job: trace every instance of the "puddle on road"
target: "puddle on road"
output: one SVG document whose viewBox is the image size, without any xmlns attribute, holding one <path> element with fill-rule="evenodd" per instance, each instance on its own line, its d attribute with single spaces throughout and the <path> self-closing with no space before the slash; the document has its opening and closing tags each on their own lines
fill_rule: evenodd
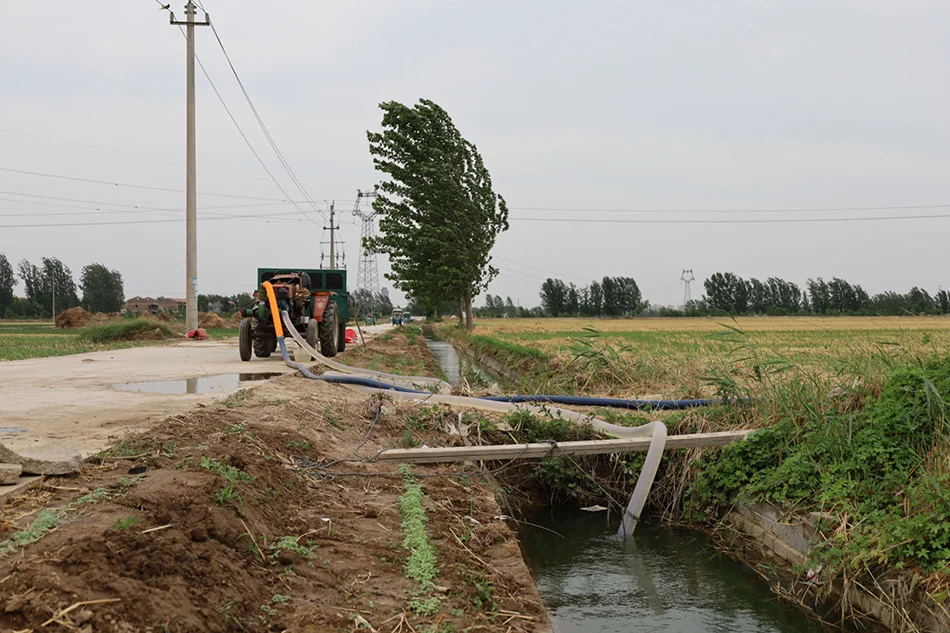
<svg viewBox="0 0 950 633">
<path fill-rule="evenodd" d="M 175 380 L 114 384 L 115 389 L 120 391 L 161 394 L 203 394 L 227 391 L 235 389 L 244 382 L 264 380 L 283 375 L 278 372 L 259 373 L 223 374 Z"/>
</svg>

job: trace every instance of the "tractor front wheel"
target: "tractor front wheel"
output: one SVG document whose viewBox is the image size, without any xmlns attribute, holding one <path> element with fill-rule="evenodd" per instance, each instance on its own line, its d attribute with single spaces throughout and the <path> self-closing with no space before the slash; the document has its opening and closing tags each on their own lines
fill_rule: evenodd
<svg viewBox="0 0 950 633">
<path fill-rule="evenodd" d="M 252 352 L 252 324 L 250 318 L 245 318 L 241 320 L 239 328 L 239 345 L 240 359 L 243 361 L 250 361 Z"/>
<path fill-rule="evenodd" d="M 318 326 L 318 336 L 320 344 L 320 351 L 323 356 L 327 357 L 331 357 L 335 356 L 339 348 L 339 331 L 337 321 L 337 307 L 335 302 L 329 301 L 324 311 L 322 319 Z"/>
<path fill-rule="evenodd" d="M 253 349 L 256 356 L 260 358 L 267 358 L 276 350 L 277 344 L 276 338 L 274 338 L 267 336 L 253 339 Z"/>
</svg>

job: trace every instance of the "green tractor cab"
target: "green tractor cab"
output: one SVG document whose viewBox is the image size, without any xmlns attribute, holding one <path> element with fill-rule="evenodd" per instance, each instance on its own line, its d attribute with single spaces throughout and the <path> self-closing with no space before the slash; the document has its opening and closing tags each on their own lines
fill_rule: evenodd
<svg viewBox="0 0 950 633">
<path fill-rule="evenodd" d="M 268 357 L 276 350 L 277 344 L 274 319 L 280 316 L 272 314 L 263 283 L 268 281 L 273 287 L 279 310 L 286 310 L 297 332 L 306 337 L 308 344 L 325 356 L 331 357 L 345 350 L 345 325 L 350 317 L 348 294 L 346 290 L 346 271 L 333 269 L 286 269 L 262 268 L 257 270 L 258 290 L 254 292 L 255 303 L 243 310 L 239 333 L 240 357 L 242 361 L 250 361 L 252 354 L 262 358 Z"/>
</svg>

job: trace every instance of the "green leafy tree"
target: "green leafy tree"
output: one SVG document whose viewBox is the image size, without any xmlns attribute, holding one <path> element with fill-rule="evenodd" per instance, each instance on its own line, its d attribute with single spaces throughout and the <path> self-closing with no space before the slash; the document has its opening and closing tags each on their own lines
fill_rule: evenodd
<svg viewBox="0 0 950 633">
<path fill-rule="evenodd" d="M 562 280 L 558 279 L 548 278 L 542 283 L 541 287 L 540 296 L 543 309 L 552 316 L 556 317 L 564 314 L 566 310 L 567 296 L 568 290 L 567 286 Z"/>
<path fill-rule="evenodd" d="M 379 185 L 373 207 L 380 215 L 380 235 L 368 240 L 364 247 L 372 251 L 389 254 L 392 272 L 387 276 L 394 284 L 425 304 L 436 306 L 447 299 L 456 301 L 465 312 L 467 329 L 473 329 L 472 301 L 499 272 L 490 263 L 490 253 L 498 234 L 508 228 L 508 211 L 504 199 L 493 191 L 490 176 L 475 145 L 463 138 L 446 111 L 430 100 L 421 99 L 413 108 L 394 101 L 379 104 L 383 112 L 382 133 L 366 132 L 375 168 L 387 176 Z"/>
<path fill-rule="evenodd" d="M 80 278 L 80 286 L 83 292 L 82 304 L 90 313 L 103 312 L 107 313 L 118 312 L 122 309 L 125 300 L 123 280 L 119 270 L 110 270 L 102 264 L 94 263 L 83 267 Z"/>
<path fill-rule="evenodd" d="M 18 273 L 25 286 L 28 301 L 32 304 L 30 311 L 32 316 L 43 316 L 51 314 L 54 291 L 55 293 L 55 310 L 56 314 L 66 309 L 80 305 L 76 286 L 70 269 L 57 258 L 44 258 L 42 260 L 42 267 L 38 267 L 24 259 L 18 265 Z"/>
<path fill-rule="evenodd" d="M 14 288 L 16 281 L 13 269 L 5 255 L 0 252 L 0 316 L 4 315 L 8 308 L 12 307 L 14 300 Z"/>
</svg>

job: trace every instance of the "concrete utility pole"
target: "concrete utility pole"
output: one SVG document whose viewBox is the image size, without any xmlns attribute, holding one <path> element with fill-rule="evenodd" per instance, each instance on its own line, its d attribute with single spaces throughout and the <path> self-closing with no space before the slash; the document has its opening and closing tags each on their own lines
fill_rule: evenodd
<svg viewBox="0 0 950 633">
<path fill-rule="evenodd" d="M 335 231 L 341 227 L 334 225 L 335 209 L 335 201 L 330 203 L 329 210 L 329 227 L 323 227 L 329 231 L 329 269 L 336 269 L 335 250 Z"/>
<path fill-rule="evenodd" d="M 195 22 L 195 2 L 189 0 L 185 6 L 186 21 L 175 21 L 174 13 L 170 13 L 170 25 L 186 26 L 186 85 L 187 114 L 186 119 L 186 300 L 185 322 L 186 330 L 190 331 L 198 328 L 197 302 L 198 292 L 197 262 L 196 171 L 196 125 L 195 102 L 195 63 L 194 26 L 210 26 L 210 17 L 205 13 L 205 22 Z"/>
<path fill-rule="evenodd" d="M 55 274 L 51 277 L 52 291 L 52 316 L 54 323 L 56 318 L 55 297 L 56 286 L 55 283 Z"/>
</svg>

